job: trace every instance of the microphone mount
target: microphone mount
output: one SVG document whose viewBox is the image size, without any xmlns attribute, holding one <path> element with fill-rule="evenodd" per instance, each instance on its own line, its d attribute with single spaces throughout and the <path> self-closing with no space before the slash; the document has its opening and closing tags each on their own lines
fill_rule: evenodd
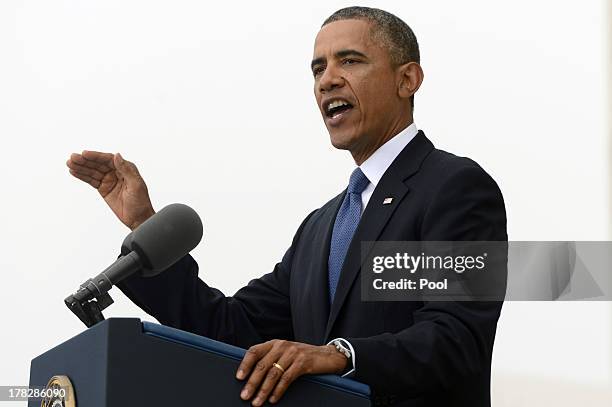
<svg viewBox="0 0 612 407">
<path fill-rule="evenodd" d="M 77 291 L 65 298 L 64 302 L 67 306 L 88 328 L 105 319 L 102 311 L 115 302 L 108 293 L 114 284 L 106 273 L 110 268 L 109 268 L 97 276 L 89 279 L 80 285 Z M 133 234 L 129 233 L 122 243 L 121 250 L 121 254 L 117 260 L 126 259 L 126 257 L 133 257 L 132 252 L 132 244 Z"/>
<path fill-rule="evenodd" d="M 137 271 L 143 269 L 138 255 L 134 250 L 124 255 L 120 256 L 114 263 L 97 276 L 88 280 L 81 284 L 77 292 L 67 297 L 64 301 L 70 310 L 74 313 L 89 327 L 105 319 L 104 318 L 102 311 L 114 302 L 108 292 L 115 284 Z M 122 247 L 122 253 L 126 248 Z"/>
<path fill-rule="evenodd" d="M 97 288 L 97 286 L 91 278 L 81 284 L 76 293 L 69 295 L 64 301 L 67 306 L 88 328 L 105 319 L 102 313 L 102 311 L 112 304 L 113 300 L 107 291 L 100 292 Z"/>
</svg>

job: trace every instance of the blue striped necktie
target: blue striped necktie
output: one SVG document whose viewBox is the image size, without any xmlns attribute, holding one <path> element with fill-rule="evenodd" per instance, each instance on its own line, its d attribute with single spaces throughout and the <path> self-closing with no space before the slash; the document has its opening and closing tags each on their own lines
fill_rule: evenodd
<svg viewBox="0 0 612 407">
<path fill-rule="evenodd" d="M 356 168 L 351 175 L 345 197 L 336 216 L 331 239 L 328 263 L 330 305 L 333 301 L 343 264 L 350 244 L 360 219 L 362 208 L 361 194 L 370 182 L 360 168 Z"/>
</svg>

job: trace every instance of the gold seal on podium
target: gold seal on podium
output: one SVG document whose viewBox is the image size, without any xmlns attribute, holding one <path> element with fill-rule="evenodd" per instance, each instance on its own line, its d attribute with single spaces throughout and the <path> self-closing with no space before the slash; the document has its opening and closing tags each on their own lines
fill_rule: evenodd
<svg viewBox="0 0 612 407">
<path fill-rule="evenodd" d="M 76 403 L 73 386 L 68 376 L 62 375 L 58 375 L 52 377 L 49 381 L 44 391 L 45 395 L 42 400 L 41 407 L 76 407 Z"/>
</svg>

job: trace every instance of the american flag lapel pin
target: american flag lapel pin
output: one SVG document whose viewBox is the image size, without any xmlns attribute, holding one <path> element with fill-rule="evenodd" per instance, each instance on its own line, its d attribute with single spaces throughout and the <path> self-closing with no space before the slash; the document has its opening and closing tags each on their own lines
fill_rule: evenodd
<svg viewBox="0 0 612 407">
<path fill-rule="evenodd" d="M 387 205 L 392 203 L 393 199 L 392 197 L 388 197 L 384 199 L 383 204 L 383 205 Z"/>
</svg>

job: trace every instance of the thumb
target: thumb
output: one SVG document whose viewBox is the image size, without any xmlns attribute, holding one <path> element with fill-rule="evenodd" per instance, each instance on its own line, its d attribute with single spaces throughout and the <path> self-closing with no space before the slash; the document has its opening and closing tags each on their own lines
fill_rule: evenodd
<svg viewBox="0 0 612 407">
<path fill-rule="evenodd" d="M 127 181 L 134 181 L 140 179 L 140 175 L 136 166 L 131 162 L 124 160 L 120 153 L 116 153 L 113 158 L 113 163 L 117 172 Z"/>
</svg>

